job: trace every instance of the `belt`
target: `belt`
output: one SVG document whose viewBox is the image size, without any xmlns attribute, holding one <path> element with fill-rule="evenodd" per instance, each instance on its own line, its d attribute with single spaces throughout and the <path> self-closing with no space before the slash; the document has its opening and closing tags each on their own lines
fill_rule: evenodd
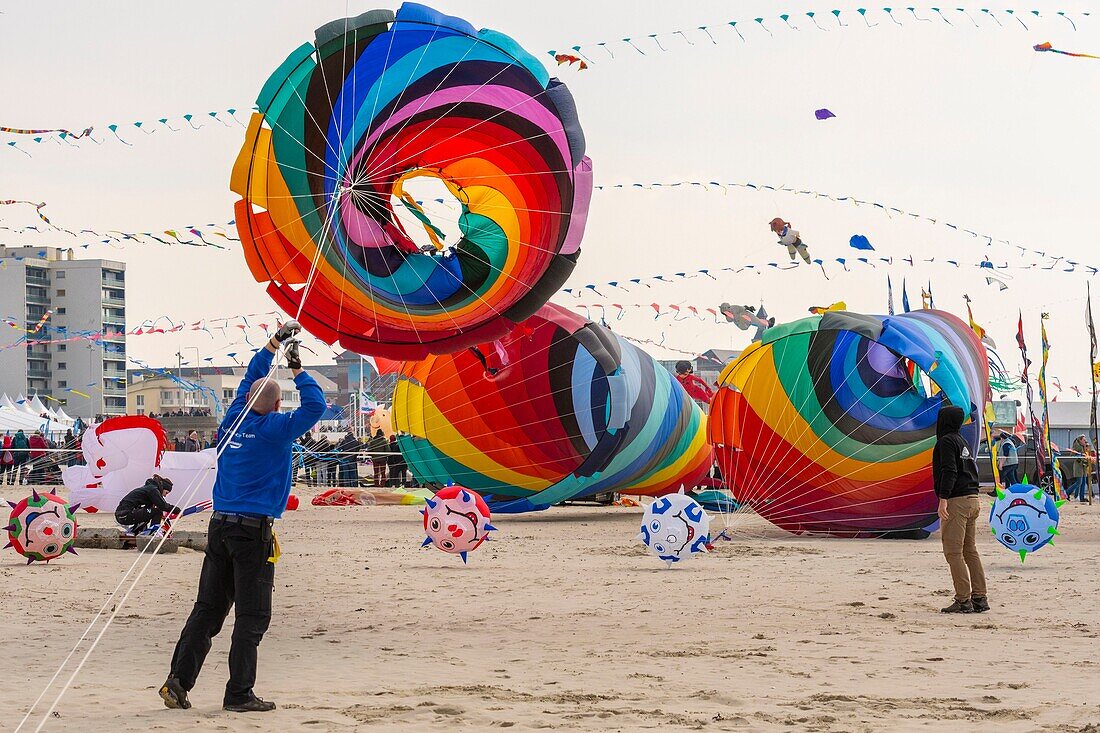
<svg viewBox="0 0 1100 733">
<path fill-rule="evenodd" d="M 227 523 L 253 527 L 258 527 L 271 526 L 274 520 L 270 517 L 257 517 L 233 513 L 227 513 L 214 511 L 211 518 Z"/>
</svg>

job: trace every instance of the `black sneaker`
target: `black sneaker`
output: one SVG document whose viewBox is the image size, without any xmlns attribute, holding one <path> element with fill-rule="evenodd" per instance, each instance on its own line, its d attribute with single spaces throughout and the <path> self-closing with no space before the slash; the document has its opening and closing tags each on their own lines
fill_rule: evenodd
<svg viewBox="0 0 1100 733">
<path fill-rule="evenodd" d="M 971 600 L 960 602 L 956 600 L 949 606 L 941 609 L 941 613 L 971 613 L 975 612 L 975 608 Z"/>
<path fill-rule="evenodd" d="M 277 705 L 273 702 L 267 701 L 252 695 L 250 699 L 242 703 L 236 703 L 232 704 L 228 703 L 223 704 L 223 710 L 233 712 L 266 712 L 275 710 Z"/>
<path fill-rule="evenodd" d="M 159 690 L 159 694 L 167 708 L 172 709 L 191 709 L 191 704 L 187 697 L 187 692 L 182 686 L 178 679 L 174 677 L 169 677 Z"/>
<path fill-rule="evenodd" d="M 987 597 L 983 596 L 976 596 L 972 598 L 973 613 L 982 613 L 990 610 L 990 608 Z"/>
</svg>

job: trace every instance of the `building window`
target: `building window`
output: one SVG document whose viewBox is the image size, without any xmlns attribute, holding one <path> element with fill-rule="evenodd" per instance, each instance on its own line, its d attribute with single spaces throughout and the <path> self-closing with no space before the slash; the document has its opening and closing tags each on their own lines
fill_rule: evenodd
<svg viewBox="0 0 1100 733">
<path fill-rule="evenodd" d="M 58 383 L 59 388 L 67 388 L 67 381 L 61 379 Z"/>
<path fill-rule="evenodd" d="M 65 279 L 66 277 L 66 272 L 64 271 L 57 271 L 56 274 L 56 279 Z"/>
<path fill-rule="evenodd" d="M 234 390 L 230 389 L 223 389 L 223 400 L 231 402 L 234 398 Z"/>
<path fill-rule="evenodd" d="M 64 297 L 66 294 L 66 290 L 64 289 L 59 289 L 56 291 L 57 297 Z"/>
<path fill-rule="evenodd" d="M 173 395 L 172 391 L 162 390 L 160 394 L 160 398 L 162 403 L 169 404 L 173 402 Z"/>
<path fill-rule="evenodd" d="M 59 370 L 63 370 L 67 368 L 67 363 L 65 362 L 60 362 L 56 365 Z"/>
<path fill-rule="evenodd" d="M 64 307 L 60 307 L 56 309 L 56 313 L 60 315 L 65 315 L 66 313 L 66 308 Z"/>
<path fill-rule="evenodd" d="M 140 395 L 136 395 L 136 405 L 139 407 L 143 407 L 145 403 L 144 402 L 144 395 L 142 394 L 138 394 Z"/>
<path fill-rule="evenodd" d="M 56 350 L 62 352 L 67 350 L 67 345 L 65 344 L 57 344 L 56 346 Z"/>
</svg>

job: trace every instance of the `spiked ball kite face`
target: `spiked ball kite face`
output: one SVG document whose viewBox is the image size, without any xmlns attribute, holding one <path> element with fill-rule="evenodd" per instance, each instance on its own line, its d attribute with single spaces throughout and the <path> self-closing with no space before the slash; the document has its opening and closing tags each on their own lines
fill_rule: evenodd
<svg viewBox="0 0 1100 733">
<path fill-rule="evenodd" d="M 430 353 L 447 353 L 498 337 L 535 312 L 565 282 L 577 260 L 592 189 L 592 171 L 573 99 L 568 89 L 511 38 L 414 3 L 404 3 L 396 13 L 380 9 L 324 25 L 277 68 L 261 91 L 231 178 L 231 189 L 242 196 L 236 207 L 236 221 L 249 270 L 284 310 L 294 313 L 313 336 L 358 352 L 396 359 L 420 359 Z M 417 200 L 413 188 L 433 183 L 444 198 Z M 444 218 L 458 221 L 450 236 L 440 227 Z"/>
<path fill-rule="evenodd" d="M 488 532 L 496 530 L 490 523 L 491 514 L 486 502 L 477 492 L 458 486 L 450 486 L 441 490 L 432 498 L 426 500 L 426 508 L 422 510 L 424 529 L 427 536 L 422 546 L 432 545 L 445 552 L 459 555 L 465 564 L 468 552 L 475 550 L 488 538 Z"/>
<path fill-rule="evenodd" d="M 77 523 L 72 512 L 78 507 L 69 505 L 64 500 L 53 494 L 33 492 L 31 496 L 13 504 L 7 528 L 9 545 L 30 562 L 52 560 L 67 552 L 75 553 L 72 547 L 77 531 Z"/>
<path fill-rule="evenodd" d="M 998 490 L 997 497 L 992 505 L 989 520 L 993 535 L 1006 549 L 1019 553 L 1022 563 L 1028 553 L 1034 552 L 1045 545 L 1052 544 L 1054 536 L 1058 534 L 1059 513 L 1058 506 L 1064 502 L 1056 500 L 1036 486 L 1025 484 L 1016 484 L 1005 490 Z"/>
<path fill-rule="evenodd" d="M 706 552 L 709 541 L 709 526 L 711 518 L 696 500 L 684 494 L 682 492 L 658 498 L 645 509 L 640 533 L 637 537 L 656 555 L 669 566 L 698 552 Z"/>
</svg>

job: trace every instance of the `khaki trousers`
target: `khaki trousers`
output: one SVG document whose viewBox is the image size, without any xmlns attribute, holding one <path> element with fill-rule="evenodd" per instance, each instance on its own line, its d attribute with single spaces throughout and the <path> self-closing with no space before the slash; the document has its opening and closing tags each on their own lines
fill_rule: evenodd
<svg viewBox="0 0 1100 733">
<path fill-rule="evenodd" d="M 807 246 L 800 241 L 795 244 L 786 245 L 791 261 L 794 261 L 796 257 L 796 253 L 801 256 L 804 261 L 809 265 L 811 261 L 808 251 Z"/>
<path fill-rule="evenodd" d="M 956 600 L 960 602 L 967 601 L 974 597 L 985 597 L 987 592 L 985 575 L 976 546 L 976 521 L 981 511 L 981 505 L 978 495 L 947 499 L 948 518 L 941 528 L 943 551 L 951 572 Z"/>
</svg>

